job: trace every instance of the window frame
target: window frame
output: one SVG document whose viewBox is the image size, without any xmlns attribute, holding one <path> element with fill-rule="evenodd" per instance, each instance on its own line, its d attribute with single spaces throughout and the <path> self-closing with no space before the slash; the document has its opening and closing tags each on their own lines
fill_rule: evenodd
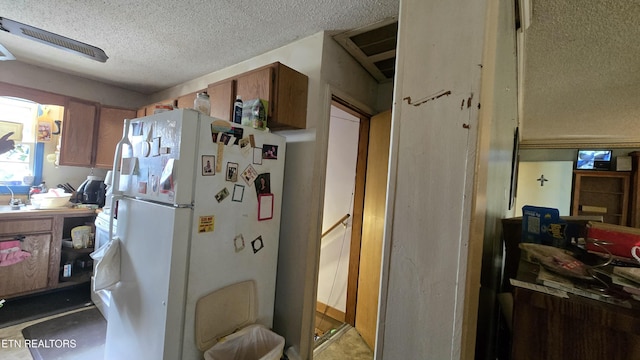
<svg viewBox="0 0 640 360">
<path fill-rule="evenodd" d="M 44 91 L 7 83 L 0 82 L 0 96 L 20 98 L 32 101 L 42 105 L 52 105 L 65 106 L 67 100 L 66 96 Z M 35 142 L 34 157 L 34 185 L 42 183 L 42 173 L 44 158 L 44 143 L 39 142 Z M 14 194 L 24 195 L 29 193 L 30 186 L 26 185 L 4 185 L 0 187 L 0 195 L 10 195 L 11 193 L 7 187 L 8 186 Z"/>
</svg>

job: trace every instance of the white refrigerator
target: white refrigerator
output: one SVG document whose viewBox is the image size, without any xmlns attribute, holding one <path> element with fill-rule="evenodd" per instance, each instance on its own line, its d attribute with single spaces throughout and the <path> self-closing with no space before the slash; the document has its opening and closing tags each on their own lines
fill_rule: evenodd
<svg viewBox="0 0 640 360">
<path fill-rule="evenodd" d="M 281 136 L 205 116 L 193 110 L 186 109 L 171 111 L 132 120 L 128 132 L 131 153 L 123 148 L 119 190 L 124 196 L 118 202 L 118 224 L 116 233 L 120 241 L 120 282 L 111 288 L 112 303 L 108 314 L 105 359 L 200 359 L 202 354 L 196 347 L 194 336 L 195 305 L 198 298 L 215 290 L 241 281 L 254 279 L 257 287 L 257 323 L 272 327 L 285 154 L 285 139 Z"/>
</svg>

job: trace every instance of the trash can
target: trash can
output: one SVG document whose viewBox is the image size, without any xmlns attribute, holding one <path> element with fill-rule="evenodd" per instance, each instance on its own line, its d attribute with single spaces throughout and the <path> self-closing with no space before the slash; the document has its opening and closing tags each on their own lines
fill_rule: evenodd
<svg viewBox="0 0 640 360">
<path fill-rule="evenodd" d="M 224 338 L 204 353 L 205 360 L 280 360 L 283 353 L 285 342 L 284 338 L 261 325 L 250 325 Z"/>
<path fill-rule="evenodd" d="M 196 306 L 195 331 L 197 347 L 203 352 L 205 360 L 280 360 L 284 351 L 285 339 L 261 324 L 256 324 L 256 286 L 254 281 L 250 280 L 231 285 L 212 292 L 198 299 Z"/>
</svg>

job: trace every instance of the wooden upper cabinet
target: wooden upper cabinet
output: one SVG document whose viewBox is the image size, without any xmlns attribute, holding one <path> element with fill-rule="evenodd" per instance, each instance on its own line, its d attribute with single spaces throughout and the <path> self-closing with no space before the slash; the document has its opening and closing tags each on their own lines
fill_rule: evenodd
<svg viewBox="0 0 640 360">
<path fill-rule="evenodd" d="M 240 95 L 242 100 L 245 101 L 255 99 L 262 99 L 269 100 L 269 106 L 268 117 L 273 115 L 271 98 L 274 93 L 274 83 L 275 81 L 273 68 L 270 64 L 269 66 L 257 69 L 236 77 L 236 95 Z"/>
<path fill-rule="evenodd" d="M 272 124 L 267 126 L 273 129 L 282 128 L 295 128 L 302 129 L 306 128 L 307 105 L 308 89 L 308 77 L 302 74 L 297 71 L 279 63 L 274 64 L 275 80 L 273 96 L 270 102 L 272 109 Z"/>
<path fill-rule="evenodd" d="M 97 134 L 97 104 L 95 103 L 73 99 L 69 99 L 65 107 L 61 141 L 60 158 L 60 165 L 73 166 L 92 167 L 93 163 L 94 145 L 95 138 Z"/>
<path fill-rule="evenodd" d="M 280 63 L 276 62 L 236 76 L 209 85 L 206 89 L 211 101 L 211 117 L 230 121 L 236 95 L 240 95 L 243 102 L 255 99 L 263 99 L 268 101 L 267 114 L 268 118 L 267 125 L 271 130 L 294 129 L 306 129 L 306 121 L 308 86 L 308 77 L 303 74 Z M 136 117 L 153 115 L 156 104 L 172 104 L 180 108 L 193 108 L 193 103 L 197 93 L 204 90 L 201 90 L 182 96 L 174 100 L 167 100 L 148 105 L 139 109 Z"/>
<path fill-rule="evenodd" d="M 124 119 L 134 119 L 137 115 L 135 110 L 104 106 L 100 107 L 100 114 L 98 128 L 98 136 L 96 146 L 95 167 L 108 169 L 112 168 L 116 146 L 118 142 L 122 137 L 123 133 Z"/>
<path fill-rule="evenodd" d="M 308 91 L 308 77 L 280 63 L 277 62 L 235 77 L 236 83 L 236 94 L 241 96 L 242 102 L 259 98 L 268 100 L 269 104 L 267 126 L 272 130 L 296 128 L 301 129 L 306 128 L 307 97 Z"/>
<path fill-rule="evenodd" d="M 178 102 L 178 99 L 164 99 L 166 100 L 159 101 L 142 107 L 137 110 L 136 116 L 137 118 L 147 116 L 153 115 L 155 110 L 156 105 L 160 104 L 167 105 L 171 105 L 176 106 Z M 193 98 L 191 101 L 191 106 L 188 107 L 192 107 L 193 103 Z M 185 100 L 187 96 L 191 96 L 190 95 L 185 95 Z M 193 94 L 194 98 L 195 98 L 195 93 Z"/>
<path fill-rule="evenodd" d="M 211 116 L 223 120 L 230 121 L 231 117 L 235 90 L 234 88 L 235 84 L 235 80 L 231 79 L 227 79 L 213 84 L 210 84 L 207 89 L 211 103 Z"/>
<path fill-rule="evenodd" d="M 186 95 L 180 96 L 176 101 L 177 107 L 180 109 L 186 109 L 184 108 L 192 109 L 194 104 L 194 101 L 197 95 L 197 93 L 204 91 L 205 90 L 200 90 Z"/>
</svg>

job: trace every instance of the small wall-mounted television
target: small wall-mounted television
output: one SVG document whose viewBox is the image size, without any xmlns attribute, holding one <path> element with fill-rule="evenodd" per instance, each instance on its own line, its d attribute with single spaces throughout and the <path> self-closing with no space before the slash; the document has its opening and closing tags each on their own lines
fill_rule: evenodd
<svg viewBox="0 0 640 360">
<path fill-rule="evenodd" d="M 583 170 L 610 170 L 612 155 L 612 150 L 578 150 L 578 153 L 576 163 L 576 169 Z"/>
</svg>

